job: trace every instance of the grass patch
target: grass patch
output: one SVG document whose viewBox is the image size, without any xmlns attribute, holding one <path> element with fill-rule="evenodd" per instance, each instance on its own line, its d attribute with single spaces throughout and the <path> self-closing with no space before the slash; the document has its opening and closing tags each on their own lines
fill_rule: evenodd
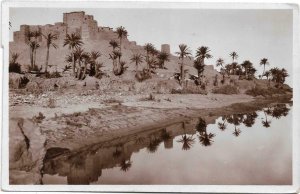
<svg viewBox="0 0 300 194">
<path fill-rule="evenodd" d="M 239 91 L 237 87 L 236 86 L 228 85 L 224 85 L 226 86 L 221 86 L 213 89 L 212 92 L 212 93 L 219 94 L 227 94 L 225 95 L 239 94 Z"/>
</svg>

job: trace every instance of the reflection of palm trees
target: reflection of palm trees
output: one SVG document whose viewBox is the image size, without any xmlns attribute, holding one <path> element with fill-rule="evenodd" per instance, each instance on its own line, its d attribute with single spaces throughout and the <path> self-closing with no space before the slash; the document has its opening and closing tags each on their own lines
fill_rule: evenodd
<svg viewBox="0 0 300 194">
<path fill-rule="evenodd" d="M 147 147 L 148 152 L 151 153 L 155 153 L 157 151 L 158 147 L 161 142 L 160 139 L 159 139 L 155 137 L 154 140 L 151 136 L 150 141 L 150 142 L 148 146 Z"/>
<path fill-rule="evenodd" d="M 248 113 L 244 115 L 246 116 L 244 120 L 243 119 L 243 124 L 247 127 L 252 127 L 255 122 L 255 120 L 257 117 L 258 116 L 256 112 L 252 112 L 254 113 Z"/>
<path fill-rule="evenodd" d="M 171 135 L 165 130 L 167 129 L 163 129 L 162 133 L 161 134 L 161 138 L 163 141 L 167 141 L 167 140 L 171 139 Z"/>
<path fill-rule="evenodd" d="M 116 149 L 113 153 L 113 156 L 115 159 L 120 157 L 121 153 L 122 153 L 118 148 L 117 146 Z"/>
<path fill-rule="evenodd" d="M 227 127 L 226 121 L 226 117 L 223 116 L 222 119 L 223 122 L 218 122 L 218 126 L 221 131 L 224 131 Z"/>
<path fill-rule="evenodd" d="M 272 116 L 273 117 L 277 119 L 281 118 L 283 116 L 287 116 L 288 113 L 290 109 L 285 105 L 287 104 L 279 104 L 275 106 L 274 107 L 271 114 Z"/>
<path fill-rule="evenodd" d="M 267 114 L 266 110 L 265 112 L 264 110 L 265 119 L 266 120 L 262 121 L 263 126 L 267 128 L 271 126 L 270 125 L 271 121 L 268 121 Z"/>
<path fill-rule="evenodd" d="M 195 138 L 193 138 L 193 135 L 189 136 L 188 137 L 185 133 L 185 135 L 183 135 L 181 139 L 176 142 L 178 142 L 183 143 L 182 148 L 182 150 L 189 150 L 195 142 Z"/>
<path fill-rule="evenodd" d="M 120 164 L 120 170 L 124 171 L 125 172 L 129 170 L 132 165 L 132 162 L 129 160 L 125 161 L 127 160 L 122 160 L 122 162 Z"/>
<path fill-rule="evenodd" d="M 199 139 L 200 143 L 204 146 L 209 146 L 211 145 L 213 141 L 212 140 L 214 136 L 215 138 L 215 134 L 211 133 L 207 133 L 205 129 L 205 132 L 201 133 L 200 132 Z"/>
<path fill-rule="evenodd" d="M 198 131 L 200 133 L 206 130 L 207 125 L 205 120 L 200 117 L 198 120 L 198 122 L 196 126 L 196 131 Z"/>
<path fill-rule="evenodd" d="M 235 129 L 233 133 L 234 136 L 238 137 L 242 131 L 235 126 Z"/>
</svg>

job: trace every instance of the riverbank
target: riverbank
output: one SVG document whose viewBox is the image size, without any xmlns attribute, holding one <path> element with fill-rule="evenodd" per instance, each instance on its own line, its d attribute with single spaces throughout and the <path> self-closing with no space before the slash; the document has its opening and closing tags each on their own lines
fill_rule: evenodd
<svg viewBox="0 0 300 194">
<path fill-rule="evenodd" d="M 60 148 L 73 151 L 82 149 L 102 141 L 110 141 L 127 135 L 134 134 L 155 128 L 169 125 L 176 122 L 181 122 L 189 119 L 193 117 L 202 117 L 209 123 L 219 116 L 241 112 L 246 112 L 258 110 L 270 103 L 279 102 L 289 102 L 291 96 L 287 96 L 265 99 L 255 98 L 245 95 L 223 95 L 217 94 L 201 95 L 161 94 L 153 96 L 149 95 L 121 96 L 123 95 L 106 98 L 102 96 L 77 96 L 75 100 L 70 96 L 66 97 L 70 103 L 66 103 L 59 95 L 55 100 L 55 105 L 51 107 L 38 104 L 48 102 L 56 95 L 47 93 L 40 98 L 45 100 L 37 101 L 36 97 L 32 97 L 32 104 L 26 103 L 10 106 L 10 164 L 10 180 L 11 184 L 21 184 L 23 179 L 26 179 L 28 184 L 40 184 L 41 177 L 40 172 L 45 154 L 51 148 Z M 31 161 L 35 161 L 33 165 Z"/>
</svg>

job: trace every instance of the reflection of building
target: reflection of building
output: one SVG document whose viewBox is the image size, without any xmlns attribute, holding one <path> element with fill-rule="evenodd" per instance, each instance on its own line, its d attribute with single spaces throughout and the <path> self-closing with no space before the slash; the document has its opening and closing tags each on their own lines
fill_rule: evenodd
<svg viewBox="0 0 300 194">
<path fill-rule="evenodd" d="M 87 184 L 98 181 L 98 177 L 102 176 L 102 170 L 112 168 L 119 166 L 120 167 L 124 161 L 130 161 L 132 153 L 136 152 L 148 146 L 151 141 L 158 140 L 164 143 L 164 148 L 167 149 L 173 148 L 174 137 L 184 134 L 195 134 L 194 121 L 189 121 L 189 122 L 173 124 L 163 129 L 156 129 L 133 135 L 120 138 L 104 144 L 99 144 L 99 148 L 92 147 L 86 151 L 74 154 L 75 155 L 60 156 L 52 160 L 45 162 L 44 167 L 45 174 L 58 174 L 62 176 L 67 176 L 68 184 Z M 164 138 L 161 134 L 168 134 L 168 138 Z M 185 129 L 182 128 L 184 125 Z"/>
</svg>

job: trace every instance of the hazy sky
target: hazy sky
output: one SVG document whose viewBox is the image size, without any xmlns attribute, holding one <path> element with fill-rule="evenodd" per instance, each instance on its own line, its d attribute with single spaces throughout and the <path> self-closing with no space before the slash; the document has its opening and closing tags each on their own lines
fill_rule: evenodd
<svg viewBox="0 0 300 194">
<path fill-rule="evenodd" d="M 229 56 L 230 52 L 235 51 L 239 54 L 238 63 L 248 59 L 256 66 L 261 74 L 262 70 L 259 66 L 260 59 L 268 57 L 271 67 L 277 66 L 286 68 L 291 75 L 292 73 L 293 19 L 292 10 L 228 10 L 180 9 L 112 9 L 108 8 L 86 9 L 28 8 L 12 8 L 10 11 L 10 20 L 12 23 L 10 38 L 12 41 L 12 32 L 19 30 L 20 24 L 38 24 L 42 25 L 50 23 L 62 22 L 64 12 L 77 11 L 85 11 L 86 13 L 94 16 L 100 26 L 109 26 L 115 28 L 122 25 L 128 30 L 129 39 L 137 41 L 138 44 L 143 45 L 148 42 L 152 43 L 159 49 L 161 44 L 167 43 L 170 44 L 172 53 L 178 51 L 178 46 L 181 42 L 187 44 L 195 56 L 195 50 L 201 46 L 207 46 L 211 49 L 212 59 L 206 61 L 207 64 L 214 64 L 218 57 L 224 58 L 226 63 L 232 62 Z M 292 75 L 287 80 L 288 84 L 292 84 Z"/>
</svg>

